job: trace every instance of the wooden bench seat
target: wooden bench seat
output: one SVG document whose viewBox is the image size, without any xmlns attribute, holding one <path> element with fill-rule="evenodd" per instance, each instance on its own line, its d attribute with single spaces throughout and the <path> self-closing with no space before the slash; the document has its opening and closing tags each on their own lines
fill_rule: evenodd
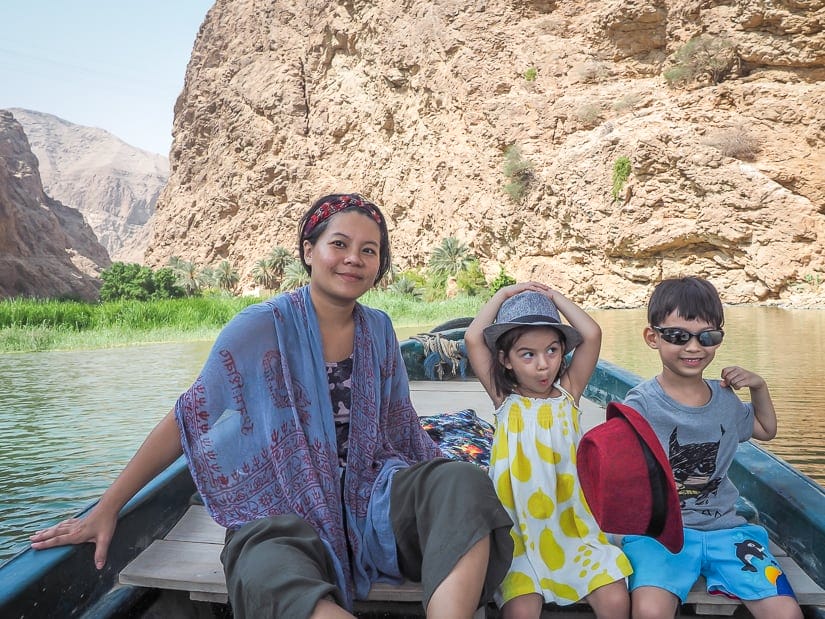
<svg viewBox="0 0 825 619">
<path fill-rule="evenodd" d="M 222 566 L 219 558 L 224 540 L 224 529 L 212 520 L 203 506 L 192 506 L 163 539 L 155 541 L 119 573 L 120 584 L 185 591 L 189 592 L 190 599 L 197 601 L 227 603 L 227 591 Z M 825 605 L 825 591 L 810 579 L 796 563 L 778 546 L 772 545 L 771 549 L 788 578 L 802 605 Z M 695 604 L 695 614 L 732 615 L 740 605 L 738 601 L 706 593 L 704 583 L 699 581 L 688 595 L 688 604 Z M 366 601 L 397 602 L 420 602 L 422 590 L 418 584 L 409 582 L 399 585 L 375 584 Z M 480 609 L 475 619 L 484 618 L 484 609 Z"/>
<path fill-rule="evenodd" d="M 225 530 L 210 517 L 203 506 L 196 505 L 190 507 L 181 519 L 163 539 L 156 540 L 119 573 L 120 584 L 174 590 L 187 591 L 191 600 L 205 602 L 226 603 L 228 599 L 226 584 L 220 557 L 224 542 Z M 422 592 L 419 583 L 407 582 L 399 585 L 376 583 L 371 589 L 366 602 L 421 602 Z M 485 613 L 483 608 L 477 611 L 474 619 L 484 619 Z"/>
</svg>

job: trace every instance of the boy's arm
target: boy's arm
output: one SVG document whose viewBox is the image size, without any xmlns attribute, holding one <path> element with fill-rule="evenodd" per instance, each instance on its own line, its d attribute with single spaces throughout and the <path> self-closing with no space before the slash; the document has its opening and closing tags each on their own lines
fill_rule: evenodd
<svg viewBox="0 0 825 619">
<path fill-rule="evenodd" d="M 547 294 L 570 325 L 578 330 L 583 339 L 576 349 L 570 365 L 561 380 L 566 379 L 568 390 L 577 403 L 592 375 L 599 358 L 602 332 L 598 324 L 582 309 L 559 292 L 551 290 Z"/>
<path fill-rule="evenodd" d="M 730 366 L 723 369 L 721 373 L 722 379 L 720 386 L 738 389 L 745 387 L 749 388 L 754 411 L 753 438 L 765 441 L 773 439 L 777 432 L 777 422 L 775 410 L 767 384 L 761 376 L 737 366 Z"/>
<path fill-rule="evenodd" d="M 493 323 L 501 305 L 505 300 L 519 293 L 529 290 L 546 293 L 548 288 L 542 284 L 535 282 L 526 282 L 500 288 L 480 310 L 465 332 L 465 344 L 469 361 L 474 372 L 497 408 L 503 400 L 503 395 L 498 393 L 493 382 L 491 372 L 495 360 L 492 352 L 487 346 L 484 340 L 483 329 Z"/>
</svg>

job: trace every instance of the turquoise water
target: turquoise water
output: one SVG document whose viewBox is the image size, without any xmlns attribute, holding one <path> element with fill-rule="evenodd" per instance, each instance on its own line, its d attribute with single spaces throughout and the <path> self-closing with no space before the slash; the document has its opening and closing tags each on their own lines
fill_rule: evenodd
<svg viewBox="0 0 825 619">
<path fill-rule="evenodd" d="M 120 471 L 148 433 L 174 403 L 178 394 L 192 382 L 208 352 L 210 342 L 152 345 L 92 351 L 51 352 L 0 355 L 0 562 L 26 547 L 27 536 L 37 529 L 74 514 L 100 495 Z"/>
<path fill-rule="evenodd" d="M 98 497 L 117 475 L 151 429 L 194 379 L 210 348 L 209 342 L 135 346 L 104 350 L 0 355 L 0 562 L 26 547 L 29 533 L 74 514 Z M 770 385 L 780 420 L 778 437 L 765 446 L 825 485 L 825 356 L 820 351 L 825 338 L 825 312 L 780 310 L 775 308 L 727 307 L 726 338 L 710 371 L 715 374 L 728 364 L 737 364 L 763 375 Z M 645 313 L 640 310 L 605 310 L 592 312 L 604 331 L 602 357 L 648 378 L 659 371 L 658 355 L 643 344 L 641 337 Z M 400 330 L 399 337 L 406 337 L 427 329 Z"/>
</svg>

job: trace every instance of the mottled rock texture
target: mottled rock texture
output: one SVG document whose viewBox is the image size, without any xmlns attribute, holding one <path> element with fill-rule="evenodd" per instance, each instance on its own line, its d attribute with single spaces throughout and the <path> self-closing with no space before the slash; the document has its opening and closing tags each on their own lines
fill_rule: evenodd
<svg viewBox="0 0 825 619">
<path fill-rule="evenodd" d="M 0 298 L 17 297 L 66 298 L 92 301 L 97 299 L 100 282 L 98 278 L 100 269 L 111 265 L 109 256 L 80 212 L 61 203 L 45 194 L 39 174 L 37 160 L 31 150 L 22 127 L 8 111 L 0 110 Z"/>
<path fill-rule="evenodd" d="M 80 211 L 91 226 L 113 260 L 142 263 L 148 237 L 145 227 L 154 210 L 159 195 L 167 179 L 169 167 L 167 158 L 129 145 L 110 133 L 101 129 L 74 124 L 58 117 L 40 112 L 14 108 L 9 110 L 23 127 L 32 150 L 37 157 L 45 191 L 50 196 Z"/>
<path fill-rule="evenodd" d="M 711 278 L 727 302 L 779 302 L 797 305 L 822 304 L 824 288 L 803 283 L 825 273 L 825 9 L 823 1 L 687 0 L 571 1 L 534 0 L 308 1 L 218 0 L 201 28 L 176 107 L 170 179 L 158 202 L 147 262 L 158 267 L 175 255 L 206 265 L 229 259 L 249 284 L 251 266 L 275 245 L 293 247 L 296 222 L 310 201 L 324 192 L 358 190 L 382 204 L 390 221 L 395 261 L 399 266 L 421 265 L 444 236 L 457 236 L 481 257 L 483 268 L 491 277 L 502 266 L 515 277 L 543 279 L 590 306 L 638 306 L 662 277 L 691 273 Z M 720 84 L 711 70 L 675 89 L 662 77 L 683 45 L 700 33 L 727 44 L 727 63 Z M 515 144 L 533 168 L 524 194 L 514 201 L 504 191 L 504 151 Z M 621 156 L 631 160 L 631 176 L 614 198 L 612 168 Z M 535 68 L 535 81 L 524 77 Z"/>
</svg>

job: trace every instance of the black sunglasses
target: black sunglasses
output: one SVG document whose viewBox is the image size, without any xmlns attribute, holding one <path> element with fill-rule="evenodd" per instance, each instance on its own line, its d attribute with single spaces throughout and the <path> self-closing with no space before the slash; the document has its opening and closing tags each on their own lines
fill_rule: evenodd
<svg viewBox="0 0 825 619">
<path fill-rule="evenodd" d="M 683 345 L 688 343 L 692 337 L 696 337 L 700 345 L 706 347 L 718 346 L 722 342 L 724 335 L 724 331 L 720 329 L 715 329 L 705 330 L 697 333 L 693 333 L 681 328 L 669 327 L 662 327 L 654 326 L 653 329 L 659 333 L 666 342 L 677 345 Z"/>
</svg>

